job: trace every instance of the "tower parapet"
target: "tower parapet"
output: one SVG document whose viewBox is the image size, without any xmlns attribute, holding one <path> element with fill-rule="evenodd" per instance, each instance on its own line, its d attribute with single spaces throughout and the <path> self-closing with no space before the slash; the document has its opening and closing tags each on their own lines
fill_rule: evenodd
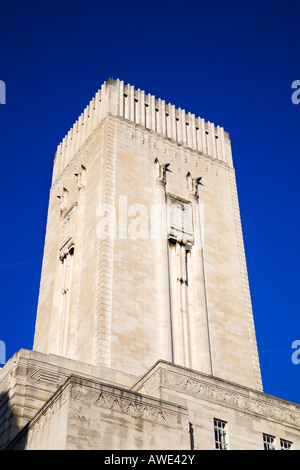
<svg viewBox="0 0 300 470">
<path fill-rule="evenodd" d="M 229 134 L 223 128 L 190 113 L 152 95 L 119 80 L 109 79 L 101 87 L 57 148 L 53 176 L 53 183 L 105 117 L 108 114 L 128 120 L 146 129 L 154 132 L 178 144 L 225 163 L 232 167 L 232 158 Z"/>
</svg>

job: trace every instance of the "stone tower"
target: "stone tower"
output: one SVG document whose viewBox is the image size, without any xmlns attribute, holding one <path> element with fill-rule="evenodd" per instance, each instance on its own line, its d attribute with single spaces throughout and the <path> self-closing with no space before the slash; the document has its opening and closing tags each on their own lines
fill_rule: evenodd
<svg viewBox="0 0 300 470">
<path fill-rule="evenodd" d="M 119 80 L 105 82 L 58 147 L 55 157 L 51 189 L 33 351 L 20 350 L 0 372 L 0 449 L 223 449 L 300 448 L 300 406 L 263 394 L 249 288 L 230 138 L 223 128 L 185 111 Z"/>
<path fill-rule="evenodd" d="M 261 390 L 261 380 L 249 291 L 239 211 L 229 135 L 222 128 L 175 107 L 118 80 L 110 80 L 103 85 L 58 148 L 54 164 L 34 347 L 38 351 L 52 353 L 96 365 L 101 365 L 141 374 L 159 359 L 165 360 Z"/>
</svg>

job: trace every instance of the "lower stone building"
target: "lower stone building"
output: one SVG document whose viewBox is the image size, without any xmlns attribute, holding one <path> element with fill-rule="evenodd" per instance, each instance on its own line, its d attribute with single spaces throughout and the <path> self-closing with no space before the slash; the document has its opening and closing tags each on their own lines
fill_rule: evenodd
<svg viewBox="0 0 300 470">
<path fill-rule="evenodd" d="M 224 129 L 118 80 L 109 79 L 101 88 L 58 147 L 55 157 L 49 205 L 38 307 L 33 349 L 18 351 L 0 371 L 0 449 L 131 450 L 221 450 L 300 449 L 300 406 L 264 393 L 259 363 L 230 139 Z"/>
<path fill-rule="evenodd" d="M 56 356 L 21 349 L 5 366 L 6 373 L 2 375 L 2 384 L 6 384 L 1 395 L 1 449 L 56 450 L 207 450 L 220 449 L 243 450 L 284 449 L 300 449 L 299 429 L 300 425 L 300 406 L 224 380 L 164 361 L 158 361 L 141 378 L 105 367 L 97 367 Z"/>
</svg>

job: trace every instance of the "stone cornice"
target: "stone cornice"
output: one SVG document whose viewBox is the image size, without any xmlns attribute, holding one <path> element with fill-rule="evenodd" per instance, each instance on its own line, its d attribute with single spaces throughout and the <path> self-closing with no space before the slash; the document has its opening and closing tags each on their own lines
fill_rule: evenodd
<svg viewBox="0 0 300 470">
<path fill-rule="evenodd" d="M 235 384 L 207 375 L 178 366 L 173 365 L 160 360 L 142 379 L 133 386 L 133 390 L 154 396 L 161 397 L 163 389 L 173 390 L 185 395 L 189 395 L 195 398 L 221 404 L 242 411 L 246 413 L 258 415 L 263 418 L 273 420 L 300 429 L 300 405 L 295 404 L 266 394 L 262 392 Z"/>
</svg>

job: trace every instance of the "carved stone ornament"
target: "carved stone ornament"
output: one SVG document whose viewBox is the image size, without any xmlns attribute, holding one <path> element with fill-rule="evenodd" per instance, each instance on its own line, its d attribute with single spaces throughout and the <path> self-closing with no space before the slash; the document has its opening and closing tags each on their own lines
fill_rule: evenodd
<svg viewBox="0 0 300 470">
<path fill-rule="evenodd" d="M 300 413 L 280 405 L 276 399 L 268 398 L 264 395 L 264 398 L 260 398 L 259 393 L 257 393 L 257 398 L 248 395 L 234 390 L 230 390 L 217 384 L 212 384 L 205 381 L 168 371 L 163 371 L 161 375 L 161 382 L 163 385 L 198 397 L 227 405 L 249 413 L 259 414 L 267 418 L 271 418 L 277 420 L 296 426 L 300 426 Z"/>
</svg>

